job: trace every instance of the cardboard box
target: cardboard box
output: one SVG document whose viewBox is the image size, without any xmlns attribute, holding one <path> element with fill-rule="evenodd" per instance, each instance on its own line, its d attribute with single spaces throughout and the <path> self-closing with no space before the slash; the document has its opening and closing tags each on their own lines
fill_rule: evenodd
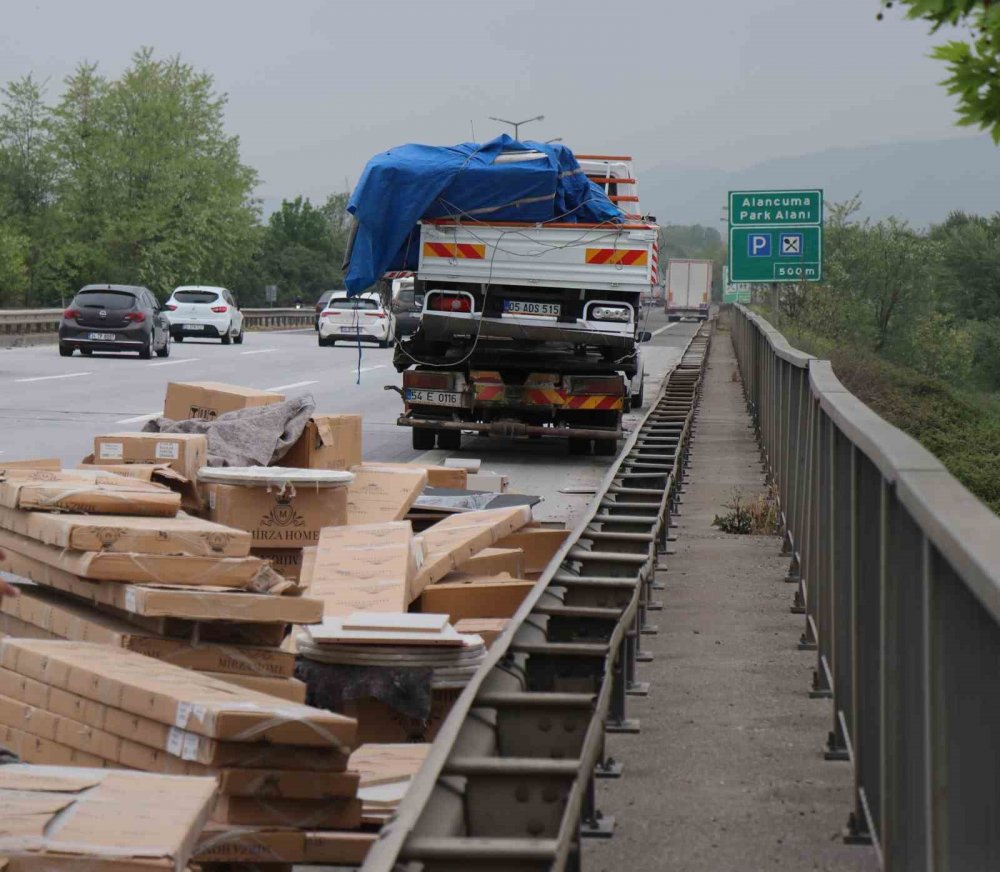
<svg viewBox="0 0 1000 872">
<path fill-rule="evenodd" d="M 9 549 L 0 548 L 0 569 L 42 585 L 63 591 L 95 605 L 114 608 L 129 615 L 144 618 L 176 618 L 188 621 L 222 621 L 239 622 L 252 626 L 263 624 L 312 624 L 322 620 L 323 602 L 304 597 L 257 594 L 244 591 L 199 588 L 95 583 L 62 569 L 48 565 Z"/>
<path fill-rule="evenodd" d="M 212 420 L 223 414 L 241 409 L 265 406 L 275 403 L 283 402 L 285 398 L 280 394 L 239 386 L 213 382 L 202 382 L 182 383 L 170 382 L 167 387 L 163 417 L 172 420 L 181 420 L 194 418 Z"/>
<path fill-rule="evenodd" d="M 181 504 L 180 496 L 161 485 L 136 481 L 102 471 L 7 470 L 0 481 L 0 507 L 38 511 L 96 514 L 146 515 L 160 517 L 176 516 Z"/>
<path fill-rule="evenodd" d="M 466 487 L 471 490 L 478 491 L 502 493 L 507 493 L 509 486 L 509 476 L 490 472 L 478 472 L 468 474 Z"/>
<path fill-rule="evenodd" d="M 524 555 L 524 571 L 527 577 L 539 576 L 547 567 L 555 555 L 571 535 L 570 531 L 563 529 L 556 529 L 541 527 L 526 527 L 496 542 L 498 548 L 520 548 Z"/>
<path fill-rule="evenodd" d="M 0 548 L 8 549 L 42 563 L 90 580 L 140 583 L 245 588 L 251 586 L 267 565 L 254 557 L 234 558 L 219 558 L 161 555 L 140 555 L 109 552 L 67 551 L 0 528 Z"/>
<path fill-rule="evenodd" d="M 188 516 L 166 518 L 114 515 L 90 515 L 31 512 L 0 507 L 0 527 L 51 546 L 78 551 L 241 558 L 249 555 L 251 538 L 247 532 Z"/>
<path fill-rule="evenodd" d="M 455 625 L 456 631 L 463 634 L 478 635 L 482 638 L 488 649 L 506 627 L 509 621 L 501 618 L 466 618 L 458 621 Z"/>
<path fill-rule="evenodd" d="M 207 672 L 244 674 L 257 677 L 288 678 L 294 674 L 294 657 L 276 648 L 245 645 L 231 645 L 167 638 L 149 634 L 117 617 L 34 584 L 19 584 L 21 596 L 0 599 L 0 612 L 5 620 L 14 619 L 46 635 L 32 635 L 33 638 L 56 638 L 113 645 L 186 668 Z M 24 637 L 23 633 L 9 632 L 8 635 Z"/>
<path fill-rule="evenodd" d="M 323 414 L 313 416 L 307 423 L 302 435 L 277 465 L 295 468 L 349 470 L 362 462 L 362 416 L 358 414 Z"/>
<path fill-rule="evenodd" d="M 78 867 L 94 872 L 126 872 L 139 868 L 173 870 L 185 868 L 215 799 L 215 783 L 213 779 L 172 777 L 114 770 L 86 769 L 13 764 L 0 767 L 0 798 L 8 825 L 0 836 L 0 853 L 11 861 L 11 872 Z"/>
<path fill-rule="evenodd" d="M 304 557 L 303 548 L 254 548 L 250 551 L 255 556 L 270 563 L 272 568 L 287 579 L 300 583 L 302 578 Z"/>
<path fill-rule="evenodd" d="M 110 434 L 94 437 L 94 459 L 97 464 L 165 464 L 191 481 L 197 480 L 198 471 L 207 464 L 207 438 L 202 434 L 174 433 L 176 434 L 131 432 Z"/>
<path fill-rule="evenodd" d="M 266 694 L 278 697 L 302 704 L 306 701 L 306 684 L 292 677 L 281 677 L 241 674 L 230 674 L 208 671 L 204 672 L 209 676 Z"/>
<path fill-rule="evenodd" d="M 33 469 L 60 470 L 62 467 L 62 461 L 56 458 L 42 458 L 40 459 L 14 460 L 4 460 L 0 465 L 0 476 L 6 469 Z"/>
<path fill-rule="evenodd" d="M 468 471 L 462 468 L 411 463 L 368 462 L 361 464 L 362 469 L 371 469 L 396 470 L 404 472 L 412 472 L 419 469 L 424 471 L 427 475 L 427 486 L 434 487 L 466 489 Z"/>
<path fill-rule="evenodd" d="M 449 517 L 432 526 L 418 537 L 424 549 L 424 560 L 410 588 L 410 601 L 414 600 L 428 584 L 434 584 L 483 549 L 491 546 L 499 539 L 509 535 L 531 521 L 531 510 L 523 505 L 509 508 L 475 511 Z"/>
<path fill-rule="evenodd" d="M 418 552 L 409 522 L 392 522 L 382 524 L 323 529 L 320 536 L 309 585 L 310 597 L 323 601 L 323 616 L 344 616 L 361 611 L 406 612 L 408 587 L 417 570 Z"/>
<path fill-rule="evenodd" d="M 296 799 L 239 797 L 224 795 L 219 797 L 212 814 L 212 820 L 218 823 L 227 823 L 237 825 L 275 825 L 329 829 L 353 829 L 361 826 L 361 802 L 355 798 L 334 798 L 322 800 L 300 800 Z"/>
<path fill-rule="evenodd" d="M 328 747 L 343 752 L 353 743 L 357 726 L 350 718 L 263 695 L 134 653 L 95 644 L 44 640 L 7 640 L 0 641 L 0 664 L 6 669 L 96 701 L 113 700 L 117 708 L 200 735 L 230 741 L 248 741 Z"/>
<path fill-rule="evenodd" d="M 402 466 L 364 465 L 351 468 L 355 478 L 348 488 L 348 523 L 352 525 L 364 525 L 403 520 L 427 484 L 427 473 L 421 469 L 406 468 Z"/>
<path fill-rule="evenodd" d="M 432 742 L 461 692 L 461 688 L 432 688 L 430 714 L 426 722 L 402 714 L 384 702 L 373 698 L 344 701 L 343 712 L 358 721 L 358 743 L 377 743 Z"/>
<path fill-rule="evenodd" d="M 126 478 L 157 484 L 179 494 L 181 499 L 181 508 L 185 511 L 201 516 L 204 512 L 204 501 L 194 478 L 189 479 L 164 463 L 96 464 L 92 453 L 77 466 L 77 470 L 98 470 L 115 473 Z"/>
<path fill-rule="evenodd" d="M 331 831 L 315 831 L 276 827 L 237 827 L 208 823 L 195 850 L 195 860 L 202 862 L 235 863 L 280 863 L 361 866 L 371 846 L 378 837 L 376 833 Z"/>
<path fill-rule="evenodd" d="M 510 618 L 534 586 L 535 582 L 519 579 L 501 579 L 469 577 L 464 581 L 444 582 L 428 586 L 421 594 L 418 602 L 420 611 L 438 614 L 448 614 L 452 624 L 467 618 Z"/>
<path fill-rule="evenodd" d="M 300 548 L 318 543 L 321 528 L 341 526 L 347 523 L 348 492 L 344 487 L 302 488 L 292 491 L 282 492 L 261 487 L 246 487 L 235 485 L 212 484 L 207 486 L 209 516 L 214 522 L 250 532 L 254 548 Z"/>
<path fill-rule="evenodd" d="M 304 770 L 275 770 L 232 768 L 218 770 L 220 793 L 235 796 L 279 797 L 297 799 L 322 799 L 336 797 L 355 796 L 361 778 L 356 771 L 325 771 L 314 766 Z"/>
<path fill-rule="evenodd" d="M 0 636 L 16 638 L 26 638 L 49 639 L 61 638 L 56 635 L 10 614 L 3 612 L 0 616 Z M 0 600 L 0 605 L 4 605 L 13 598 L 6 597 Z"/>
<path fill-rule="evenodd" d="M 486 576 L 507 573 L 516 578 L 522 577 L 524 570 L 524 553 L 518 548 L 491 547 L 484 549 L 460 564 L 458 568 L 459 572 Z"/>
<path fill-rule="evenodd" d="M 253 771 L 263 770 L 320 773 L 326 771 L 341 771 L 346 767 L 347 756 L 332 750 L 256 743 L 222 742 L 150 720 L 0 668 L 0 723 L 97 755 L 108 762 L 148 771 L 161 771 L 173 774 L 214 774 L 219 767 L 253 767 Z M 174 758 L 184 766 L 170 763 Z"/>
<path fill-rule="evenodd" d="M 107 762 L 92 754 L 87 754 L 69 746 L 43 739 L 30 733 L 0 724 L 0 743 L 5 749 L 14 754 L 24 763 L 45 765 L 102 768 L 108 766 Z"/>
</svg>

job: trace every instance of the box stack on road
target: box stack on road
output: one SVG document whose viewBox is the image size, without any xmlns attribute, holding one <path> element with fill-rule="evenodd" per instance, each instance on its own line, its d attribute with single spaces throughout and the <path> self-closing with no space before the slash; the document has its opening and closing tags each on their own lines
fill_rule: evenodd
<svg viewBox="0 0 1000 872">
<path fill-rule="evenodd" d="M 324 415 L 299 408 L 297 429 L 282 434 L 269 467 L 218 465 L 219 432 L 238 432 L 241 414 L 283 414 L 278 396 L 215 383 L 171 384 L 165 406 L 200 432 L 156 422 L 161 432 L 105 434 L 77 470 L 47 459 L 0 464 L 0 573 L 21 592 L 0 602 L 0 744 L 29 764 L 143 770 L 156 776 L 213 778 L 217 795 L 208 824 L 193 823 L 193 860 L 206 864 L 356 864 L 404 794 L 448 710 L 568 535 L 532 521 L 533 498 L 503 492 L 504 478 L 448 466 L 363 462 L 360 415 Z M 498 492 L 468 489 L 474 474 Z M 168 856 L 183 864 L 184 845 Z"/>
</svg>

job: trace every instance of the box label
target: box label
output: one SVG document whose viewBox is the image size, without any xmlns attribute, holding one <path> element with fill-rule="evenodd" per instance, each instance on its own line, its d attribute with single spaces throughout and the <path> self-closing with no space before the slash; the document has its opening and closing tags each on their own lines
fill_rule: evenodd
<svg viewBox="0 0 1000 872">
<path fill-rule="evenodd" d="M 100 459 L 109 460 L 121 460 L 124 456 L 124 447 L 122 442 L 105 442 L 100 445 L 99 452 Z"/>
<path fill-rule="evenodd" d="M 180 447 L 178 442 L 158 442 L 155 447 L 155 457 L 158 459 L 171 460 L 175 460 L 179 459 Z"/>
</svg>

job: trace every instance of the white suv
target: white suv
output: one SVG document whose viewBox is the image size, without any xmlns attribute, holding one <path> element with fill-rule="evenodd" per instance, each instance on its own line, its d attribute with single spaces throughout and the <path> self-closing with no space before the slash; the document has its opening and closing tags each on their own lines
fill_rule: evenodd
<svg viewBox="0 0 1000 872">
<path fill-rule="evenodd" d="M 182 286 L 175 289 L 164 307 L 170 324 L 170 332 L 173 339 L 179 342 L 186 336 L 220 338 L 223 345 L 233 343 L 242 344 L 244 337 L 244 319 L 234 294 L 225 288 L 206 286 Z"/>
</svg>

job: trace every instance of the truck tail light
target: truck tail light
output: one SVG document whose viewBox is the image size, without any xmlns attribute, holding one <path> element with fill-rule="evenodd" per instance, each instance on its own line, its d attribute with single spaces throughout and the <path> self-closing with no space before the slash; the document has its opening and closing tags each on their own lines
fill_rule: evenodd
<svg viewBox="0 0 1000 872">
<path fill-rule="evenodd" d="M 135 323 L 141 323 L 146 320 L 146 316 L 144 312 L 138 311 L 133 311 L 135 312 L 130 312 L 125 316 L 128 321 Z"/>
<path fill-rule="evenodd" d="M 568 376 L 566 380 L 566 391 L 571 394 L 582 394 L 613 395 L 617 396 L 624 395 L 624 379 L 620 376 Z"/>
<path fill-rule="evenodd" d="M 427 305 L 429 309 L 436 311 L 466 313 L 472 313 L 472 301 L 470 297 L 458 294 L 451 294 L 435 293 L 431 295 Z"/>
<path fill-rule="evenodd" d="M 444 390 L 452 390 L 454 386 L 454 374 L 445 372 L 433 372 L 418 370 L 404 371 L 403 376 L 403 388 L 410 388 Z"/>
<path fill-rule="evenodd" d="M 219 306 L 214 306 L 210 308 L 213 313 L 224 313 L 228 311 L 228 306 L 224 305 Z"/>
<path fill-rule="evenodd" d="M 63 317 L 67 319 L 75 319 L 79 317 L 81 313 L 80 310 L 73 308 L 68 308 L 63 312 Z"/>
<path fill-rule="evenodd" d="M 630 308 L 626 306 L 604 305 L 597 305 L 589 308 L 589 318 L 594 320 L 601 321 L 628 322 L 631 318 L 631 312 Z"/>
</svg>

